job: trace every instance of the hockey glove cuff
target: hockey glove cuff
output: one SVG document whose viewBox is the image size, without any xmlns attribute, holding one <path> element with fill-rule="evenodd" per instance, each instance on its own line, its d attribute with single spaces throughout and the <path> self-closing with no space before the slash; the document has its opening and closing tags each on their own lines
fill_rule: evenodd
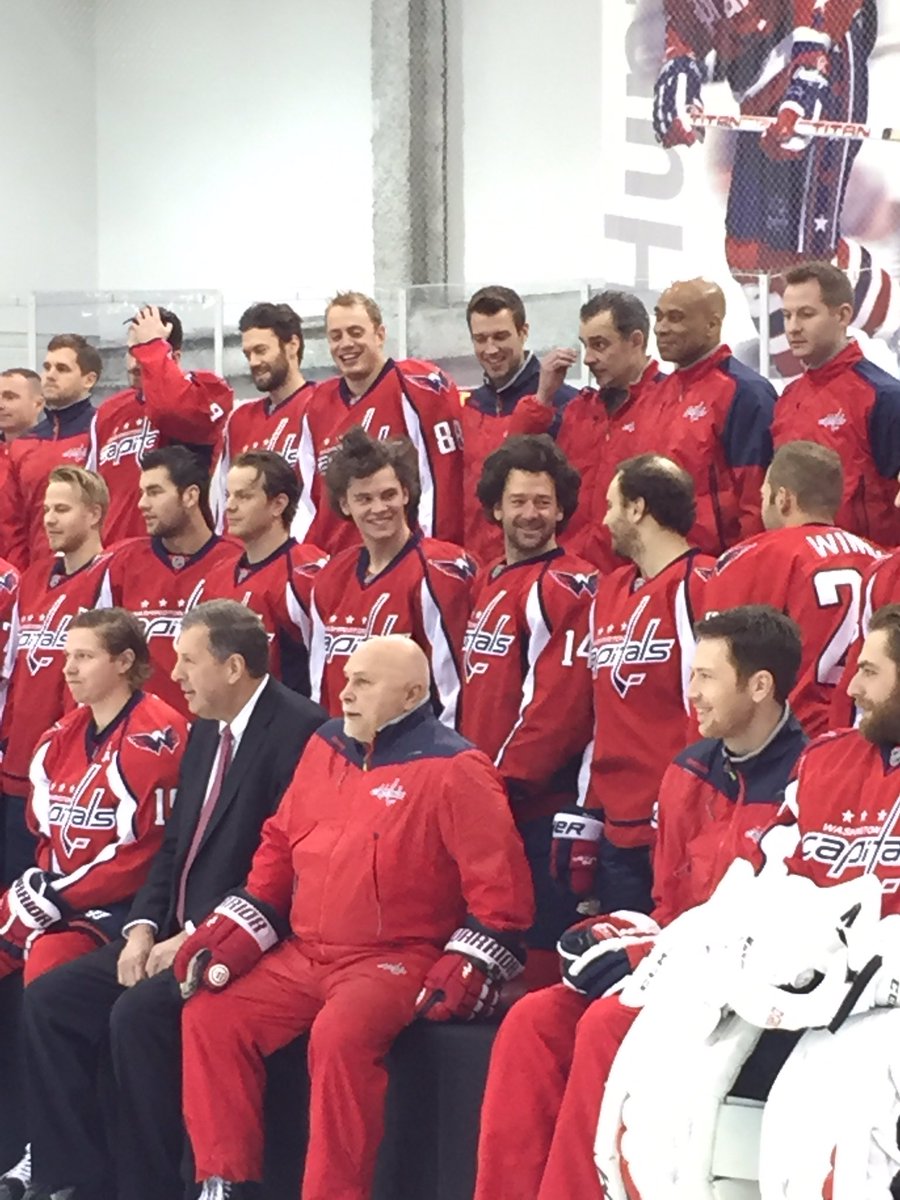
<svg viewBox="0 0 900 1200">
<path fill-rule="evenodd" d="M 172 966 L 183 998 L 188 1000 L 202 985 L 214 991 L 222 989 L 232 980 L 246 974 L 264 954 L 280 940 L 272 916 L 265 905 L 245 892 L 237 892 L 228 896 L 181 944 Z"/>
</svg>

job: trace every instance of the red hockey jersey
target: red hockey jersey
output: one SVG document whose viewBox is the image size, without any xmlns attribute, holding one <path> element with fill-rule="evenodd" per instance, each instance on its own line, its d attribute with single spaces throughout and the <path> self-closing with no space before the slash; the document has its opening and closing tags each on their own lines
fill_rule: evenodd
<svg viewBox="0 0 900 1200">
<path fill-rule="evenodd" d="M 613 552 L 609 532 L 603 524 L 606 508 L 606 493 L 620 463 L 626 459 L 656 448 L 659 437 L 659 389 L 665 377 L 655 361 L 650 361 L 638 382 L 632 387 L 623 403 L 610 414 L 602 392 L 594 388 L 584 388 L 565 406 L 556 442 L 581 475 L 578 509 L 560 536 L 561 544 L 570 552 L 581 556 L 606 573 L 627 563 Z M 511 419 L 510 433 L 539 433 L 548 431 L 555 412 L 531 396 L 521 401 Z"/>
<path fill-rule="evenodd" d="M 587 668 L 590 605 L 598 579 L 590 565 L 558 548 L 535 558 L 509 565 L 501 563 L 479 574 L 473 589 L 473 605 L 463 644 L 463 696 L 461 733 L 493 760 L 506 783 L 517 822 L 554 813 L 559 806 L 576 800 L 579 768 L 592 734 L 591 685 Z"/>
<path fill-rule="evenodd" d="M 796 818 L 797 846 L 786 859 L 789 871 L 809 878 L 818 886 L 830 886 L 857 878 L 863 874 L 876 874 L 882 885 L 882 916 L 900 913 L 900 748 L 869 743 L 858 731 L 850 729 L 827 733 L 810 744 L 799 763 L 797 783 L 788 789 L 785 808 Z"/>
<path fill-rule="evenodd" d="M 789 700 L 806 733 L 814 737 L 828 728 L 830 706 L 855 631 L 863 577 L 882 552 L 862 538 L 830 525 L 812 524 L 762 533 L 739 544 L 720 557 L 707 583 L 704 596 L 705 612 L 715 612 L 746 604 L 772 604 L 797 622 L 803 639 L 803 654 L 797 683 Z"/>
<path fill-rule="evenodd" d="M 234 599 L 256 612 L 262 620 L 270 640 L 270 672 L 293 690 L 309 695 L 309 649 L 311 638 L 310 602 L 313 582 L 328 559 L 322 551 L 310 545 L 302 545 L 290 538 L 265 559 L 250 565 L 244 553 L 235 561 L 225 560 L 211 570 L 207 578 L 206 599 L 223 598 Z"/>
<path fill-rule="evenodd" d="M 695 646 L 693 624 L 703 611 L 704 568 L 712 567 L 712 560 L 693 550 L 677 558 L 652 579 L 644 581 L 634 566 L 621 568 L 600 580 L 592 607 L 589 663 L 593 678 L 594 732 L 587 806 L 604 810 L 604 834 L 611 843 L 625 848 L 652 843 L 651 820 L 661 778 L 670 762 L 688 743 L 693 727 L 686 694 Z"/>
<path fill-rule="evenodd" d="M 310 541 L 332 555 L 361 541 L 354 525 L 332 512 L 322 479 L 331 454 L 337 449 L 341 438 L 351 427 L 360 426 L 372 436 L 384 439 L 406 435 L 417 450 L 421 487 L 419 522 L 423 535 L 459 544 L 463 537 L 463 465 L 459 394 L 455 385 L 433 364 L 418 360 L 389 361 L 365 395 L 353 398 L 342 378 L 332 378 L 318 384 L 302 421 L 299 460 L 303 492 L 292 532 L 298 541 Z"/>
<path fill-rule="evenodd" d="M 248 891 L 290 919 L 291 929 L 314 959 L 327 962 L 363 949 L 370 953 L 385 946 L 433 945 L 437 953 L 468 913 L 489 930 L 526 930 L 534 917 L 530 873 L 500 779 L 487 758 L 422 707 L 378 733 L 370 751 L 345 736 L 341 720 L 328 721 L 310 737 L 292 781 L 275 814 L 266 822 L 247 882 Z"/>
<path fill-rule="evenodd" d="M 704 551 L 717 555 L 740 540 L 761 531 L 761 487 L 773 452 L 770 430 L 775 393 L 769 382 L 734 358 L 729 347 L 722 345 L 697 363 L 664 377 L 658 392 L 659 418 L 655 444 L 648 447 L 677 461 L 694 478 L 698 517 L 688 540 Z"/>
<path fill-rule="evenodd" d="M 2 728 L 2 717 L 6 705 L 15 656 L 14 633 L 15 610 L 20 586 L 20 573 L 4 559 L 0 558 L 0 728 Z"/>
<path fill-rule="evenodd" d="M 111 606 L 112 600 L 104 579 L 112 557 L 105 551 L 72 575 L 65 575 L 63 559 L 35 563 L 23 573 L 13 614 L 9 650 L 12 672 L 1 732 L 5 743 L 2 766 L 2 789 L 6 793 L 24 797 L 28 790 L 28 772 L 35 747 L 42 735 L 56 723 L 72 703 L 63 679 L 64 651 L 68 628 L 72 618 L 87 609 Z"/>
<path fill-rule="evenodd" d="M 886 546 L 900 545 L 900 517 L 893 505 L 900 468 L 900 382 L 864 358 L 858 344 L 853 340 L 844 350 L 819 368 L 810 369 L 788 386 L 776 404 L 772 431 L 776 447 L 801 438 L 832 447 L 841 457 L 844 475 L 843 501 L 835 520 L 842 527 Z"/>
<path fill-rule="evenodd" d="M 140 460 L 150 450 L 175 443 L 185 444 L 210 464 L 234 396 L 226 381 L 207 371 L 184 373 L 173 357 L 168 343 L 162 339 L 130 348 L 141 367 L 141 392 L 129 389 L 107 399 L 97 410 L 91 429 L 88 465 L 105 479 L 110 493 L 110 508 L 103 528 L 107 544 L 146 534 L 146 525 L 137 508 Z"/>
<path fill-rule="evenodd" d="M 188 709 L 180 687 L 170 678 L 175 662 L 174 645 L 184 614 L 205 600 L 213 598 L 207 589 L 207 577 L 219 564 L 236 562 L 240 549 L 231 541 L 213 534 L 203 547 L 192 555 L 170 554 L 159 537 L 136 538 L 124 543 L 113 552 L 106 574 L 106 586 L 114 604 L 132 611 L 141 622 L 147 639 L 153 674 L 144 687 L 147 691 L 159 696 L 179 712 L 188 716 Z"/>
<path fill-rule="evenodd" d="M 154 855 L 162 844 L 164 827 L 175 799 L 179 768 L 187 739 L 188 725 L 184 718 L 158 697 L 137 692 L 112 723 L 98 734 L 89 708 L 81 705 L 61 720 L 40 743 L 30 768 L 32 791 L 28 809 L 28 823 L 39 839 L 35 862 L 39 867 L 62 877 L 54 881 L 54 887 L 77 912 L 132 898 L 144 882 Z"/>
<path fill-rule="evenodd" d="M 339 697 L 345 683 L 344 669 L 348 656 L 369 637 L 393 634 L 411 636 L 430 659 L 434 696 L 440 708 L 442 720 L 451 727 L 457 725 L 461 677 L 460 658 L 470 604 L 471 585 L 477 567 L 459 546 L 414 534 L 385 570 L 367 579 L 368 551 L 351 547 L 330 559 L 315 578 L 311 601 L 312 633 L 310 672 L 313 698 L 335 716 L 341 712 Z"/>
<path fill-rule="evenodd" d="M 830 729 L 843 728 L 855 724 L 857 716 L 855 706 L 847 693 L 847 688 L 856 672 L 862 643 L 867 635 L 872 614 L 883 605 L 900 601 L 900 550 L 880 559 L 871 565 L 863 582 L 853 636 L 842 675 L 833 696 L 829 718 Z"/>
<path fill-rule="evenodd" d="M 48 560 L 52 557 L 43 526 L 43 501 L 50 472 L 57 466 L 86 466 L 89 452 L 89 434 L 94 412 L 91 398 L 86 398 L 58 410 L 48 409 L 33 430 L 14 441 L 9 448 L 9 474 L 6 487 L 0 494 L 0 553 L 21 571 L 31 563 Z"/>
<path fill-rule="evenodd" d="M 315 384 L 307 382 L 279 404 L 273 405 L 269 396 L 239 401 L 227 419 L 223 438 L 221 454 L 215 473 L 211 490 L 211 505 L 220 533 L 224 527 L 224 515 L 227 474 L 235 457 L 248 450 L 268 450 L 280 454 L 299 475 L 298 457 L 301 421 L 313 395 Z"/>
</svg>

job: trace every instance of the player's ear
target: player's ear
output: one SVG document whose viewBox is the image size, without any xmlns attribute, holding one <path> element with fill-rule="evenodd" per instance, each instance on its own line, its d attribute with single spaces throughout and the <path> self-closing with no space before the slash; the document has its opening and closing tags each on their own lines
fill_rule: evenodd
<svg viewBox="0 0 900 1200">
<path fill-rule="evenodd" d="M 757 670 L 750 675 L 747 682 L 747 691 L 753 701 L 760 703 L 774 696 L 775 683 L 771 672 L 764 670 Z"/>
<path fill-rule="evenodd" d="M 131 673 L 135 663 L 135 656 L 134 651 L 130 649 L 126 649 L 116 656 L 117 662 L 117 667 L 120 675 L 127 676 Z"/>
</svg>

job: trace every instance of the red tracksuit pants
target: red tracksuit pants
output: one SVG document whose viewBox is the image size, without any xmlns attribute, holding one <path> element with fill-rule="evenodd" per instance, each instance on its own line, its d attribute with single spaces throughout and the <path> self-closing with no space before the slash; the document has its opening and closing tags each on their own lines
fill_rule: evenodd
<svg viewBox="0 0 900 1200">
<path fill-rule="evenodd" d="M 593 1148 L 605 1083 L 616 1053 L 640 1010 L 625 1007 L 615 995 L 591 1003 L 561 983 L 526 995 L 511 1008 L 500 1028 L 493 1047 L 481 1117 L 477 1181 L 474 1200 L 559 1200 L 570 1197 L 580 1200 L 604 1200 L 593 1155 Z"/>
<path fill-rule="evenodd" d="M 334 961 L 314 961 L 308 948 L 291 939 L 274 948 L 246 975 L 219 994 L 199 992 L 183 1011 L 183 1099 L 185 1119 L 193 1147 L 198 1181 L 217 1176 L 235 1182 L 260 1180 L 262 1172 L 265 1057 L 309 1030 L 310 1132 L 302 1192 L 302 1200 L 368 1200 L 383 1127 L 383 1112 L 387 1081 L 384 1058 L 397 1034 L 414 1019 L 414 1004 L 426 973 L 442 951 L 428 946 L 344 955 Z"/>
</svg>

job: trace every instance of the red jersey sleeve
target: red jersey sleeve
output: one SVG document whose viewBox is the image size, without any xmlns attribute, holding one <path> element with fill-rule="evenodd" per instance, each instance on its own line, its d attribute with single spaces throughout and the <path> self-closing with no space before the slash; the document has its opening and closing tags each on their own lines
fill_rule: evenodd
<svg viewBox="0 0 900 1200">
<path fill-rule="evenodd" d="M 507 797 L 498 773 L 484 754 L 472 749 L 449 759 L 441 796 L 436 799 L 442 839 L 459 870 L 462 892 L 468 913 L 483 925 L 499 931 L 526 930 L 533 922 L 534 902 L 531 877 L 521 840 L 515 828 Z"/>
<path fill-rule="evenodd" d="M 460 396 L 456 385 L 433 364 L 409 360 L 398 365 L 407 431 L 418 453 L 421 489 L 419 521 L 425 535 L 460 544 L 464 536 L 463 491 L 463 463 Z"/>
<path fill-rule="evenodd" d="M 15 449 L 11 446 L 9 458 L 9 470 L 5 486 L 0 492 L 0 552 L 9 563 L 20 571 L 24 570 L 30 563 L 29 526 L 29 506 L 23 492 Z"/>
<path fill-rule="evenodd" d="M 535 395 L 521 397 L 514 409 L 510 420 L 509 431 L 510 435 L 519 434 L 539 434 L 549 432 L 557 413 L 552 404 L 542 404 Z"/>
<path fill-rule="evenodd" d="M 423 635 L 430 648 L 431 673 L 441 706 L 441 721 L 451 727 L 458 728 L 461 681 L 460 661 L 470 607 L 472 583 L 476 573 L 476 564 L 460 547 L 433 543 L 427 544 L 423 554 L 423 575 L 419 593 L 419 604 Z"/>
<path fill-rule="evenodd" d="M 518 718 L 497 755 L 496 764 L 508 784 L 514 802 L 520 790 L 527 795 L 545 788 L 553 775 L 586 750 L 592 738 L 592 681 L 588 667 L 590 609 L 597 582 L 597 573 L 566 570 L 564 566 L 549 566 L 526 594 L 523 626 L 527 632 L 523 650 L 527 663 Z"/>
<path fill-rule="evenodd" d="M 167 341 L 157 340 L 132 347 L 132 353 L 141 366 L 143 393 L 149 416 L 166 438 L 202 445 L 215 445 L 221 436 L 226 418 L 232 407 L 234 393 L 226 382 L 210 372 L 184 373 L 174 358 Z"/>
</svg>

